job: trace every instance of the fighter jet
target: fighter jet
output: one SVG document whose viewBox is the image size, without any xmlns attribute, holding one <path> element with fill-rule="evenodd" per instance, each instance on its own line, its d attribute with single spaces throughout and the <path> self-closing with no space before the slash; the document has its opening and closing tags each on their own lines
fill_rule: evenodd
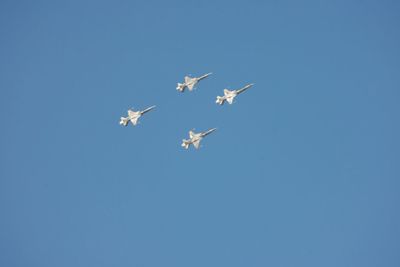
<svg viewBox="0 0 400 267">
<path fill-rule="evenodd" d="M 209 73 L 199 77 L 194 77 L 192 78 L 188 76 L 185 76 L 184 81 L 184 83 L 178 83 L 176 89 L 181 92 L 185 92 L 184 91 L 187 87 L 189 91 L 192 91 L 196 85 L 200 80 L 204 79 L 213 73 Z"/>
<path fill-rule="evenodd" d="M 131 109 L 130 109 L 127 111 L 128 115 L 127 117 L 121 117 L 120 120 L 120 125 L 127 126 L 130 121 L 134 126 L 137 125 L 138 121 L 138 120 L 142 115 L 155 108 L 157 106 L 152 106 L 142 111 L 134 111 Z"/>
<path fill-rule="evenodd" d="M 190 139 L 186 140 L 187 139 L 183 139 L 182 145 L 180 145 L 186 149 L 188 149 L 191 144 L 197 149 L 199 148 L 200 144 L 200 142 L 202 139 L 204 137 L 216 130 L 216 128 L 213 128 L 209 130 L 208 131 L 199 133 L 195 133 L 191 130 L 190 132 L 189 130 L 189 135 Z"/>
<path fill-rule="evenodd" d="M 232 90 L 224 89 L 224 96 L 217 96 L 216 103 L 220 105 L 223 105 L 226 100 L 229 104 L 232 104 L 235 97 L 249 88 L 255 84 L 249 84 L 244 87 L 240 89 L 234 90 Z"/>
</svg>

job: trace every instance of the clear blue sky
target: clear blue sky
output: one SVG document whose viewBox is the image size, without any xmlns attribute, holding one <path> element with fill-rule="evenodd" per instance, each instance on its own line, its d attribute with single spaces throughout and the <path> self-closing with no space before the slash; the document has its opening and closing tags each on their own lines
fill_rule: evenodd
<svg viewBox="0 0 400 267">
<path fill-rule="evenodd" d="M 400 5 L 398 1 L 170 1 L 4 1 L 0 2 L 0 225 L 0 266 L 74 267 L 101 266 L 179 267 L 230 266 L 319 267 L 355 266 L 400 267 L 400 126 L 399 122 L 400 108 Z M 202 141 L 202 149 L 186 151 L 179 146 L 189 129 L 204 130 L 212 127 L 219 129 Z M 157 104 L 157 109 L 143 117 L 139 126 L 123 128 L 117 123 L 128 107 L 143 108 Z M 235 105 L 219 107 L 213 102 L 224 88 L 237 88 L 251 81 L 257 85 L 237 98 Z M 194 92 L 181 94 L 174 89 L 186 74 L 198 75 L 213 72 Z"/>
</svg>

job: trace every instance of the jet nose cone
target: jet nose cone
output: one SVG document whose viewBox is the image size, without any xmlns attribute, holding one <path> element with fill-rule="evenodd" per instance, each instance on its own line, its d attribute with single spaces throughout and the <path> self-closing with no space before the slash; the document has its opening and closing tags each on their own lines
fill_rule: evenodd
<svg viewBox="0 0 400 267">
<path fill-rule="evenodd" d="M 209 130 L 206 132 L 209 134 L 215 131 L 217 128 L 213 128 Z"/>
</svg>

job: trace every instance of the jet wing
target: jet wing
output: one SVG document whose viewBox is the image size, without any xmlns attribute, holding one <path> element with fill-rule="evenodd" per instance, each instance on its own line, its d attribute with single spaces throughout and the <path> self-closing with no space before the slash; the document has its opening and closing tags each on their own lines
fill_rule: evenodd
<svg viewBox="0 0 400 267">
<path fill-rule="evenodd" d="M 136 116 L 136 112 L 133 111 L 129 109 L 128 111 L 128 115 L 129 117 L 133 117 Z"/>
<path fill-rule="evenodd" d="M 195 141 L 192 143 L 195 148 L 198 149 L 199 148 L 201 139 L 200 139 L 196 141 Z"/>
<path fill-rule="evenodd" d="M 184 79 L 185 83 L 190 83 L 192 79 L 191 77 L 187 76 L 185 76 Z"/>
<path fill-rule="evenodd" d="M 195 81 L 191 81 L 193 82 L 189 82 L 187 85 L 187 86 L 189 90 L 193 90 L 194 87 L 196 83 Z"/>
<path fill-rule="evenodd" d="M 136 118 L 131 118 L 130 120 L 133 125 L 137 125 L 139 117 L 134 117 Z"/>
<path fill-rule="evenodd" d="M 229 104 L 232 104 L 234 99 L 234 96 L 229 96 L 231 97 L 227 97 L 226 100 Z"/>
<path fill-rule="evenodd" d="M 193 89 L 197 82 L 197 78 L 192 78 L 188 76 L 185 76 L 185 84 L 189 90 L 193 90 Z"/>
</svg>

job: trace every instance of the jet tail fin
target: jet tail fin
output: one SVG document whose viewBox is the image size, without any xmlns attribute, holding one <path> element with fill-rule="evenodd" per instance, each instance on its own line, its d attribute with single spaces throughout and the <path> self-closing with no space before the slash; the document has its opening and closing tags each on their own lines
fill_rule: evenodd
<svg viewBox="0 0 400 267">
<path fill-rule="evenodd" d="M 190 145 L 190 144 L 189 140 L 183 139 L 182 142 L 181 146 L 185 148 L 186 149 L 188 149 Z"/>
<path fill-rule="evenodd" d="M 119 124 L 125 126 L 127 126 L 129 122 L 129 118 L 123 117 L 121 117 L 120 120 Z"/>
<path fill-rule="evenodd" d="M 183 92 L 185 88 L 185 85 L 181 83 L 178 83 L 176 89 L 181 92 Z"/>
<path fill-rule="evenodd" d="M 217 96 L 216 103 L 220 105 L 223 105 L 225 101 L 225 98 L 220 96 Z"/>
</svg>

